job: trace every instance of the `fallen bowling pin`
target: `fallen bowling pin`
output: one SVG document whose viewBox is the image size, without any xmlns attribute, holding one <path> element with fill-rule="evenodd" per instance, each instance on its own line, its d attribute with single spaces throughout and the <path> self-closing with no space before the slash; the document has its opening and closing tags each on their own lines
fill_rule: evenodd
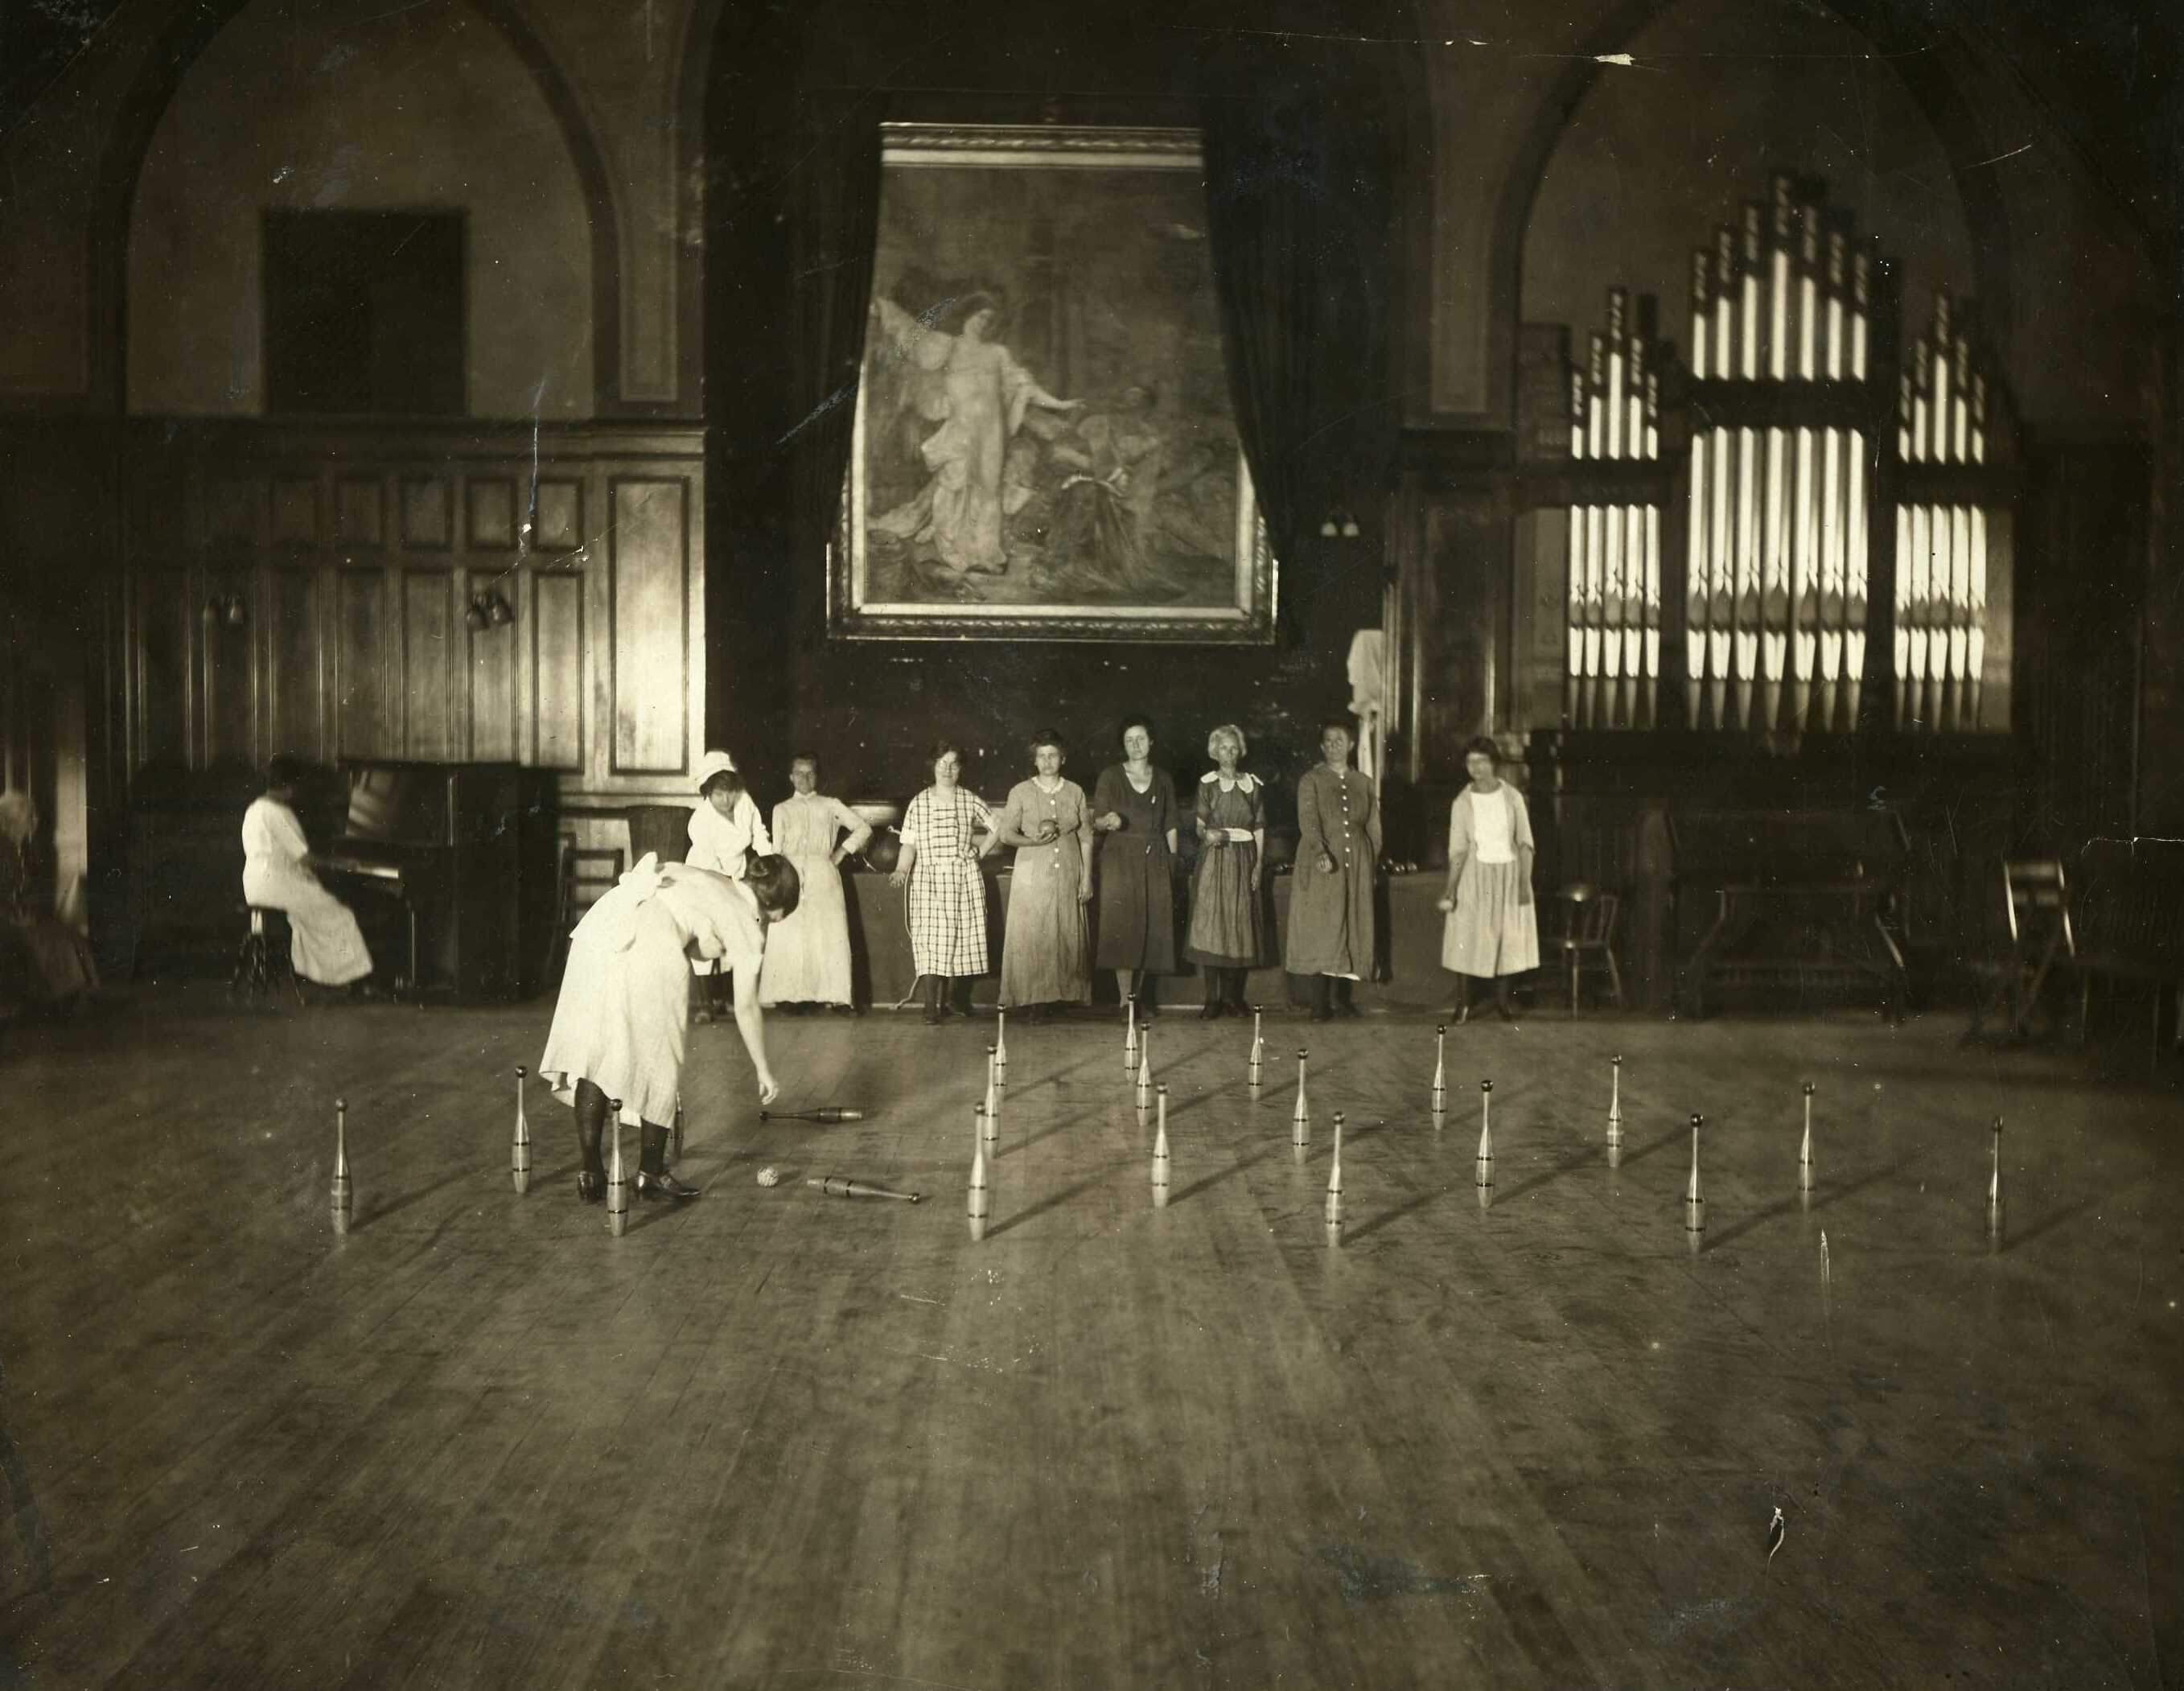
<svg viewBox="0 0 2184 1691">
<path fill-rule="evenodd" d="M 1814 1169 L 1812 1131 L 1813 1100 L 1815 1090 L 1814 1083 L 1808 1080 L 1803 1084 L 1803 1131 L 1798 1161 L 1799 1191 L 1808 1195 L 1814 1188 Z"/>
<path fill-rule="evenodd" d="M 1700 1137 L 1704 1119 L 1701 1114 L 1694 1113 L 1690 1119 L 1691 1133 L 1691 1159 L 1685 1203 L 1685 1226 L 1687 1236 L 1695 1249 L 1702 1237 L 1705 1225 L 1700 1162 Z"/>
<path fill-rule="evenodd" d="M 864 1109 L 847 1107 L 823 1107 L 806 1111 L 760 1111 L 760 1119 L 762 1122 L 772 1120 L 799 1120 L 829 1125 L 860 1121 L 867 1119 L 869 1113 Z"/>
<path fill-rule="evenodd" d="M 346 1101 L 338 1097 L 336 1102 L 337 1122 L 337 1146 L 330 1196 L 332 1226 L 337 1234 L 346 1234 L 351 1222 L 354 1197 L 353 1186 L 346 1152 Z"/>
<path fill-rule="evenodd" d="M 610 1233 L 616 1237 L 626 1234 L 628 1210 L 628 1189 L 621 1147 L 621 1099 L 610 1099 L 610 1109 L 612 1119 L 612 1146 L 608 1170 L 607 1200 L 608 1224 Z"/>
<path fill-rule="evenodd" d="M 1171 1158 L 1167 1125 L 1167 1088 L 1162 1084 L 1157 1090 L 1158 1126 L 1151 1159 L 1150 1180 L 1153 1203 L 1156 1208 L 1166 1208 L 1170 1198 Z"/>
<path fill-rule="evenodd" d="M 527 1192 L 532 1165 L 532 1141 L 526 1119 L 524 1093 L 526 1069 L 521 1065 L 515 1069 L 516 1110 L 511 1152 L 511 1173 L 514 1190 L 519 1196 Z"/>
<path fill-rule="evenodd" d="M 1611 1147 L 1619 1150 L 1624 1141 L 1624 1119 L 1620 1106 L 1619 1088 L 1620 1072 L 1623 1058 L 1619 1054 L 1611 1058 L 1611 1103 L 1607 1117 L 1606 1142 Z"/>
<path fill-rule="evenodd" d="M 1481 1131 L 1474 1162 L 1474 1186 L 1483 1192 L 1490 1191 L 1494 1184 L 1494 1157 L 1490 1123 L 1490 1103 L 1493 1085 L 1491 1080 L 1483 1080 L 1480 1084 L 1482 1109 Z"/>
<path fill-rule="evenodd" d="M 845 1177 L 831 1175 L 807 1178 L 806 1185 L 830 1196 L 880 1198 L 915 1203 L 920 1201 L 922 1194 L 915 1192 L 905 1192 Z"/>
<path fill-rule="evenodd" d="M 1343 1230 L 1343 1194 L 1341 1169 L 1341 1146 L 1345 1117 L 1341 1111 L 1334 1114 L 1334 1136 L 1333 1154 L 1325 1200 L 1324 1225 L 1327 1245 L 1331 1248 L 1340 1245 Z"/>
</svg>

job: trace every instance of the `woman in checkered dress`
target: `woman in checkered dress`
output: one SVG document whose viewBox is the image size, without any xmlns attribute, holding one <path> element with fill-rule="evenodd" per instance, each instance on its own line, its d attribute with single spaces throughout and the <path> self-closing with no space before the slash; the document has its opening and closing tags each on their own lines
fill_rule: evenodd
<svg viewBox="0 0 2184 1691">
<path fill-rule="evenodd" d="M 925 985 L 926 1023 L 937 1024 L 952 1011 L 968 1015 L 972 980 L 989 972 L 984 886 L 979 861 L 997 842 L 993 814 L 979 797 L 958 785 L 962 759 L 956 747 L 944 740 L 935 742 L 928 754 L 933 784 L 912 799 L 900 830 L 901 854 L 889 883 L 907 889 L 914 963 Z M 984 844 L 974 843 L 974 832 L 984 831 Z"/>
</svg>

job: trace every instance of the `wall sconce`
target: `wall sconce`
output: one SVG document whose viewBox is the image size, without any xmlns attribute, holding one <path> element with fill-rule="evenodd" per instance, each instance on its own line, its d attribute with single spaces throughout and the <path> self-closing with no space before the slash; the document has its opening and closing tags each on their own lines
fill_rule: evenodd
<svg viewBox="0 0 2184 1691">
<path fill-rule="evenodd" d="M 488 628 L 508 626 L 515 620 L 513 609 L 497 590 L 488 589 L 473 594 L 465 614 L 465 625 L 474 633 L 486 631 Z"/>
<path fill-rule="evenodd" d="M 1346 511 L 1331 512 L 1324 517 L 1319 529 L 1320 538 L 1356 539 L 1361 537 L 1360 527 L 1355 516 Z"/>
<path fill-rule="evenodd" d="M 242 628 L 248 624 L 248 601 L 244 594 L 235 592 L 214 595 L 206 604 L 204 614 L 209 622 L 232 628 Z"/>
</svg>

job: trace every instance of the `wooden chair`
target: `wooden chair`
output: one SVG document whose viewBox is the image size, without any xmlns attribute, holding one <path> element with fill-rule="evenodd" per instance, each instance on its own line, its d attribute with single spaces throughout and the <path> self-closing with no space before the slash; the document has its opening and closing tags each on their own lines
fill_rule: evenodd
<svg viewBox="0 0 2184 1691">
<path fill-rule="evenodd" d="M 1560 947 L 1568 980 L 1569 1013 L 1574 1019 L 1580 1010 L 1582 971 L 1588 967 L 1605 968 L 1615 1007 L 1622 1009 L 1625 1002 L 1618 962 L 1613 946 L 1620 902 L 1618 894 L 1602 890 L 1590 883 L 1579 883 L 1563 888 L 1558 896 L 1566 906 L 1566 919 Z"/>
<path fill-rule="evenodd" d="M 2031 1021 L 2051 974 L 2059 967 L 2074 966 L 2077 954 L 2070 889 L 2064 864 L 2057 859 L 2003 860 L 2001 864 L 2003 900 L 2008 933 L 2008 950 L 1986 967 L 1993 984 L 1987 994 L 1975 999 L 1968 1038 L 1980 1037 L 1987 1012 L 1998 1009 L 2008 1016 L 2008 1039 L 2020 1041 L 2028 1037 Z"/>
<path fill-rule="evenodd" d="M 619 848 L 579 848 L 573 835 L 564 834 L 560 838 L 556 913 L 545 972 L 549 982 L 558 982 L 566 962 L 571 934 L 589 905 L 579 896 L 586 886 L 601 893 L 618 882 L 624 868 L 624 855 Z M 583 873 L 588 866 L 606 869 L 604 876 Z"/>
</svg>

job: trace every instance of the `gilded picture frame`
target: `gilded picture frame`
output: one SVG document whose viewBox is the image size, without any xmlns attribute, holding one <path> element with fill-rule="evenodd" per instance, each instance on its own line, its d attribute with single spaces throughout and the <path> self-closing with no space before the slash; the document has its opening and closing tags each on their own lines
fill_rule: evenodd
<svg viewBox="0 0 2184 1691">
<path fill-rule="evenodd" d="M 1228 387 L 1197 131 L 1187 128 L 884 125 L 882 191 L 866 343 L 838 531 L 828 559 L 830 634 L 855 640 L 1025 639 L 1247 645 L 1273 642 L 1278 572 L 1238 436 Z"/>
</svg>

